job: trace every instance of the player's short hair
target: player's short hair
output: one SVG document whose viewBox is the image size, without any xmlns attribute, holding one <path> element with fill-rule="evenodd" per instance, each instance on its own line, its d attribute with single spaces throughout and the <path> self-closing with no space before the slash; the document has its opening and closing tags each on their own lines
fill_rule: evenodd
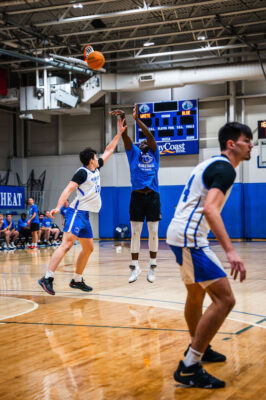
<svg viewBox="0 0 266 400">
<path fill-rule="evenodd" d="M 243 133 L 247 138 L 252 139 L 253 135 L 251 129 L 246 125 L 236 122 L 229 122 L 220 128 L 218 137 L 221 151 L 226 150 L 226 145 L 228 140 L 232 140 L 235 142 L 238 140 L 239 136 Z"/>
<path fill-rule="evenodd" d="M 27 216 L 26 213 L 21 213 L 21 217 L 24 216 L 26 217 Z"/>
<path fill-rule="evenodd" d="M 90 160 L 94 158 L 94 157 L 97 153 L 96 151 L 91 148 L 88 147 L 79 153 L 80 160 L 83 165 L 87 166 L 89 164 Z"/>
<path fill-rule="evenodd" d="M 9 211 L 7 214 L 6 212 L 6 218 L 9 214 L 12 218 L 12 215 Z"/>
</svg>

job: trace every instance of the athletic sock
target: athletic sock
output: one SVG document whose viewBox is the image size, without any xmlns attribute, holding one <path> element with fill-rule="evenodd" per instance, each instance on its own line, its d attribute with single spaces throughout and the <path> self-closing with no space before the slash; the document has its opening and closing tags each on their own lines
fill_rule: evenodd
<svg viewBox="0 0 266 400">
<path fill-rule="evenodd" d="M 156 265 L 155 266 L 157 265 L 157 261 L 156 258 L 150 258 L 150 263 L 149 261 L 150 266 L 154 265 L 152 266 Z"/>
<path fill-rule="evenodd" d="M 51 277 L 52 279 L 54 276 L 54 272 L 50 270 L 47 270 L 46 274 L 45 275 L 46 280 L 47 279 Z"/>
<path fill-rule="evenodd" d="M 203 354 L 195 350 L 190 346 L 186 356 L 184 360 L 184 363 L 186 367 L 188 367 L 201 361 Z"/>
<path fill-rule="evenodd" d="M 77 282 L 82 282 L 82 274 L 80 274 L 74 273 L 74 281 Z"/>
<path fill-rule="evenodd" d="M 131 263 L 131 265 L 135 266 L 137 269 L 139 267 L 138 260 L 132 260 Z"/>
</svg>

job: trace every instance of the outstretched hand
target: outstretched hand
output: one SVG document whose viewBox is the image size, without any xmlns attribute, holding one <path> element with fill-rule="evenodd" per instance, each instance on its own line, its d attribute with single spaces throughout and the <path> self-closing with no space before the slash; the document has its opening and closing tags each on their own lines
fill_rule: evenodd
<svg viewBox="0 0 266 400">
<path fill-rule="evenodd" d="M 125 112 L 123 110 L 117 109 L 115 110 L 114 110 L 110 112 L 109 113 L 114 116 L 119 116 L 124 119 L 125 119 Z"/>
<path fill-rule="evenodd" d="M 122 134 L 127 130 L 127 127 L 125 119 L 120 118 L 119 117 L 118 124 L 119 133 Z"/>
</svg>

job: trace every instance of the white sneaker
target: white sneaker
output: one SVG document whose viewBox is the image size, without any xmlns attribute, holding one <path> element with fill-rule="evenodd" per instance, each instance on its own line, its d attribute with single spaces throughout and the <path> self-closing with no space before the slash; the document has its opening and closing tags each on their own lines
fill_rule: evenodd
<svg viewBox="0 0 266 400">
<path fill-rule="evenodd" d="M 11 242 L 9 246 L 11 249 L 15 249 L 16 247 L 14 243 L 15 242 Z"/>
<path fill-rule="evenodd" d="M 142 272 L 139 266 L 136 267 L 132 265 L 129 266 L 129 267 L 131 270 L 132 271 L 128 281 L 130 283 L 132 283 L 136 281 L 138 277 L 141 273 Z"/>
<path fill-rule="evenodd" d="M 155 271 L 156 265 L 148 265 L 148 269 L 147 280 L 148 282 L 152 283 L 154 282 L 156 278 Z"/>
</svg>

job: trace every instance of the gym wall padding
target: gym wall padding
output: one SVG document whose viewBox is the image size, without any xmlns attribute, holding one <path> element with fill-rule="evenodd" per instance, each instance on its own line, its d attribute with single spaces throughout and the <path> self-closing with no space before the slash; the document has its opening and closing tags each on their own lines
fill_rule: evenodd
<svg viewBox="0 0 266 400">
<path fill-rule="evenodd" d="M 222 216 L 227 230 L 231 238 L 257 238 L 266 237 L 266 213 L 259 212 L 262 208 L 262 202 L 266 195 L 266 184 L 249 184 L 235 183 L 222 212 Z M 101 192 L 103 205 L 99 217 L 99 232 L 100 238 L 113 238 L 115 227 L 119 224 L 126 224 L 130 226 L 129 215 L 129 208 L 131 189 L 130 187 L 103 187 Z M 162 213 L 162 219 L 159 225 L 159 237 L 165 239 L 167 228 L 174 214 L 177 203 L 184 187 L 183 185 L 173 186 L 160 186 L 161 207 Z M 145 223 L 142 233 L 143 238 L 148 237 L 148 231 Z M 250 206 L 256 201 L 257 207 Z M 215 237 L 210 232 L 210 238 Z"/>
</svg>

